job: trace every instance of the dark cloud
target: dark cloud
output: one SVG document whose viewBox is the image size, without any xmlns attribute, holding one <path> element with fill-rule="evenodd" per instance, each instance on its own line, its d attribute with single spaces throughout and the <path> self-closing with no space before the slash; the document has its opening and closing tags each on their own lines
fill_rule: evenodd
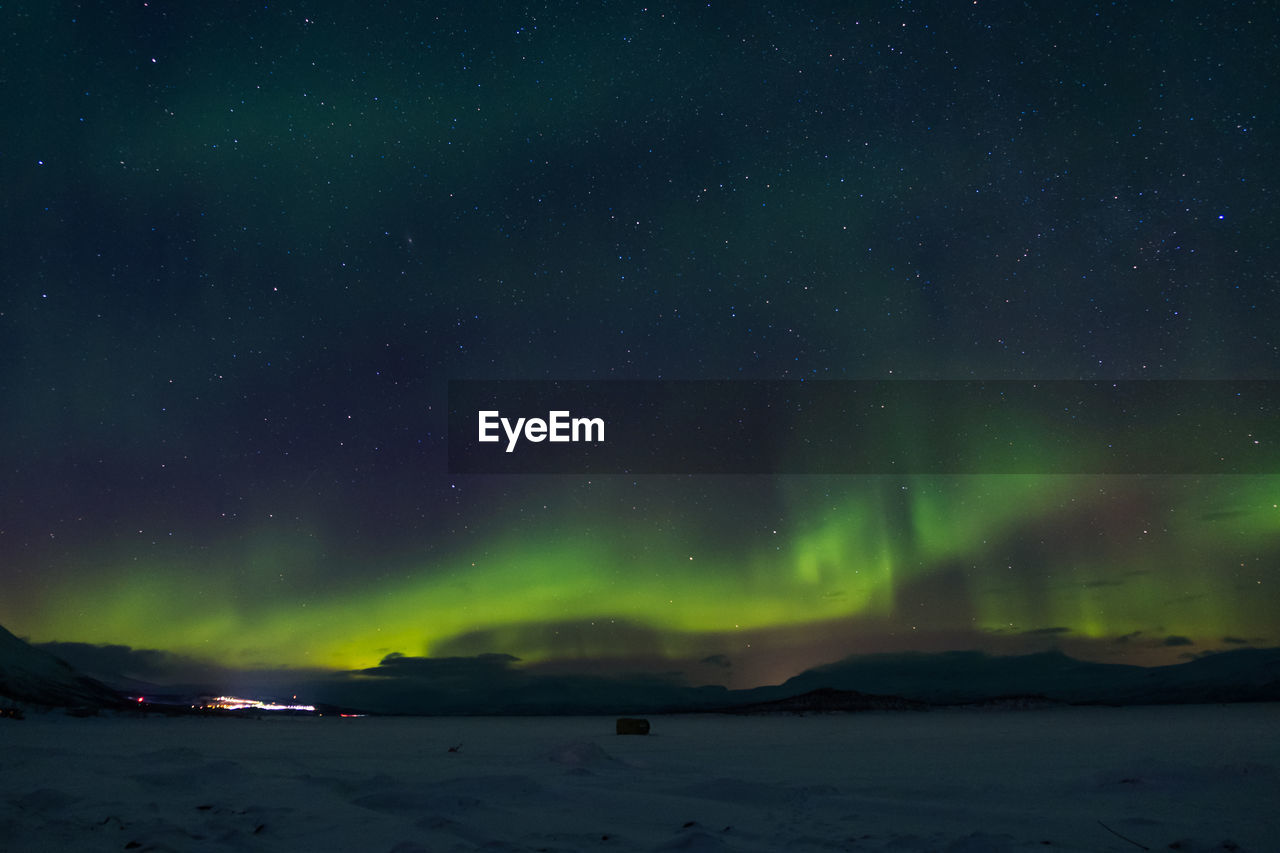
<svg viewBox="0 0 1280 853">
<path fill-rule="evenodd" d="M 78 671 L 123 691 L 194 698 L 203 695 L 250 695 L 260 698 L 279 698 L 303 691 L 325 671 L 319 670 L 266 668 L 247 670 L 234 669 L 176 653 L 153 649 L 139 649 L 117 644 L 101 645 L 73 642 L 49 642 L 36 645 L 62 659 Z"/>
<path fill-rule="evenodd" d="M 727 669 L 732 668 L 732 662 L 726 655 L 720 654 L 715 654 L 701 659 L 699 663 L 705 664 Z"/>
<path fill-rule="evenodd" d="M 1176 635 L 1170 635 L 1163 640 L 1162 645 L 1171 647 L 1180 646 L 1185 646 L 1194 645 L 1194 642 L 1190 639 L 1184 636 Z"/>
<path fill-rule="evenodd" d="M 443 656 L 473 657 L 508 649 L 526 650 L 530 657 L 551 659 L 625 656 L 637 650 L 661 647 L 663 639 L 662 633 L 648 626 L 620 619 L 574 620 L 533 622 L 496 629 L 471 631 L 441 640 L 431 650 Z"/>
<path fill-rule="evenodd" d="M 1137 639 L 1141 636 L 1143 632 L 1139 630 L 1140 631 L 1134 631 L 1130 633 L 1116 637 L 1114 642 L 1121 644 L 1124 644 Z"/>
<path fill-rule="evenodd" d="M 440 658 L 414 657 L 395 652 L 385 656 L 377 666 L 358 670 L 361 675 L 392 677 L 416 677 L 437 678 L 471 674 L 478 670 L 490 671 L 507 670 L 510 663 L 519 662 L 520 658 L 506 654 L 491 653 L 470 657 L 448 657 Z"/>
<path fill-rule="evenodd" d="M 1021 633 L 1026 636 L 1045 635 L 1051 635 L 1071 633 L 1072 629 L 1064 626 L 1055 626 L 1028 630 Z"/>
<path fill-rule="evenodd" d="M 1223 643 L 1238 645 L 1245 645 L 1249 643 L 1248 639 L 1232 636 L 1225 636 L 1221 639 Z"/>
<path fill-rule="evenodd" d="M 719 687 L 689 687 L 680 673 L 640 674 L 618 678 L 589 675 L 535 673 L 513 666 L 521 660 L 509 654 L 488 653 L 471 657 L 428 658 L 390 653 L 377 666 L 326 677 L 306 686 L 307 693 L 318 703 L 383 713 L 440 715 L 445 714 L 524 713 L 542 714 L 645 713 L 677 708 L 687 709 L 713 707 L 722 702 L 726 691 Z"/>
<path fill-rule="evenodd" d="M 505 654 L 485 654 L 472 657 L 453 657 L 435 658 L 406 656 L 399 653 L 393 653 L 384 657 L 377 666 L 355 671 L 351 674 L 361 677 L 405 681 L 419 681 L 436 690 L 451 689 L 472 690 L 514 686 L 524 678 L 521 674 L 511 669 L 511 664 L 518 662 L 519 658 Z"/>
<path fill-rule="evenodd" d="M 160 684 L 218 679 L 228 670 L 186 656 L 154 649 L 135 649 L 129 646 L 116 644 L 102 645 L 74 642 L 49 642 L 36 645 L 65 661 L 80 672 L 113 684 L 125 684 L 133 681 Z"/>
</svg>

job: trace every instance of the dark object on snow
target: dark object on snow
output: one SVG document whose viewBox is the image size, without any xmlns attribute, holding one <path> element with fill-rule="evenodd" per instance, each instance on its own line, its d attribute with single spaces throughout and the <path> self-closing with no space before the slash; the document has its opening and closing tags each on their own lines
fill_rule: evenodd
<svg viewBox="0 0 1280 853">
<path fill-rule="evenodd" d="M 648 719 L 632 718 L 624 718 L 617 719 L 616 726 L 616 733 L 619 735 L 647 735 L 650 730 L 650 725 Z"/>
<path fill-rule="evenodd" d="M 24 719 L 24 715 L 22 709 L 17 707 L 0 707 L 0 718 L 7 718 L 9 719 L 20 720 Z"/>
</svg>

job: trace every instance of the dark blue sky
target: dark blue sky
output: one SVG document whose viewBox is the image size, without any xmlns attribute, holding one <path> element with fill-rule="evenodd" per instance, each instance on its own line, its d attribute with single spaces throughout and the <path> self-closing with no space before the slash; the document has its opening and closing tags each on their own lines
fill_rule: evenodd
<svg viewBox="0 0 1280 853">
<path fill-rule="evenodd" d="M 1053 10 L 993 3 L 791 4 L 770 10 L 722 4 L 255 4 L 215 10 L 151 3 L 6 5 L 0 108 L 11 131 L 0 152 L 4 259 L 0 300 L 1 463 L 9 485 L 0 496 L 0 623 L 32 639 L 127 645 L 233 666 L 373 667 L 385 654 L 500 654 L 602 670 L 664 667 L 703 682 L 727 677 L 696 662 L 724 654 L 751 684 L 862 650 L 1059 645 L 1081 655 L 1152 662 L 1223 647 L 1224 637 L 1276 642 L 1276 478 L 958 480 L 941 478 L 793 480 L 449 477 L 444 467 L 445 385 L 450 378 L 996 379 L 1279 378 L 1274 15 L 1265 3 L 1092 5 Z"/>
</svg>

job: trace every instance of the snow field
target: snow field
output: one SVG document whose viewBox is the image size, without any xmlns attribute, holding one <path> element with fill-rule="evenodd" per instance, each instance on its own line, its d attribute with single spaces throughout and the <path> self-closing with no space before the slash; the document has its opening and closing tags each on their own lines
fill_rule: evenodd
<svg viewBox="0 0 1280 853">
<path fill-rule="evenodd" d="M 814 716 L 654 716 L 649 736 L 616 736 L 612 718 L 89 718 L 31 714 L 24 721 L 0 720 L 0 850 L 360 851 L 783 851 L 876 850 L 920 851 L 1125 850 L 1280 850 L 1280 705 L 1070 708 L 1023 712 L 950 711 Z"/>
</svg>

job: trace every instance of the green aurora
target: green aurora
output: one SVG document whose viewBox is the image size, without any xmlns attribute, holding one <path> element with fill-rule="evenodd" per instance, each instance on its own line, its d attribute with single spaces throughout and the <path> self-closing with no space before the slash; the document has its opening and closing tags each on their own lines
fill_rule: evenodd
<svg viewBox="0 0 1280 853">
<path fill-rule="evenodd" d="M 606 478 L 577 490 L 596 504 L 644 499 L 666 505 L 660 516 L 563 506 L 518 525 L 493 519 L 496 535 L 473 536 L 445 556 L 403 547 L 375 562 L 352 563 L 335 573 L 322 532 L 265 525 L 244 540 L 190 550 L 159 544 L 144 557 L 108 550 L 76 556 L 87 564 L 61 583 L 42 583 L 28 598 L 7 596 L 0 619 L 39 640 L 108 642 L 169 652 L 230 667 L 356 669 L 372 666 L 386 655 L 511 654 L 530 664 L 664 658 L 676 667 L 721 654 L 751 673 L 752 647 L 772 636 L 772 658 L 838 658 L 861 650 L 844 644 L 859 635 L 867 651 L 929 647 L 932 637 L 969 635 L 976 646 L 1040 649 L 1045 635 L 1083 657 L 1171 663 L 1189 647 L 1164 644 L 1168 636 L 1186 637 L 1195 651 L 1223 648 L 1224 636 L 1271 643 L 1279 597 L 1268 575 L 1280 550 L 1280 481 L 1273 477 L 970 476 L 947 477 L 654 478 L 643 484 Z M 798 648 L 776 648 L 780 636 Z"/>
<path fill-rule="evenodd" d="M 690 682 L 752 687 L 861 652 L 979 650 L 1009 654 L 1053 648 L 1087 659 L 1159 665 L 1231 647 L 1280 645 L 1280 481 L 1277 474 L 1185 475 L 637 476 L 450 475 L 446 465 L 447 383 L 456 380 L 1280 380 L 1280 206 L 1276 205 L 1280 37 L 1262 5 L 1103 5 L 1070 15 L 990 4 L 587 4 L 309 4 L 185 5 L 5 3 L 0 112 L 11 132 L 0 161 L 0 625 L 32 641 L 115 645 L 169 657 L 174 680 L 207 664 L 238 670 L 360 670 L 389 656 L 515 655 L 526 670 L 678 674 Z M 891 426 L 924 449 L 991 439 L 959 406 L 951 423 L 904 409 Z M 1115 471 L 1036 440 L 1045 423 L 1018 410 L 1000 426 L 1054 471 Z M 1239 459 L 1253 439 L 1211 410 L 1184 432 L 1151 423 L 1152 435 L 1220 438 Z"/>
</svg>

